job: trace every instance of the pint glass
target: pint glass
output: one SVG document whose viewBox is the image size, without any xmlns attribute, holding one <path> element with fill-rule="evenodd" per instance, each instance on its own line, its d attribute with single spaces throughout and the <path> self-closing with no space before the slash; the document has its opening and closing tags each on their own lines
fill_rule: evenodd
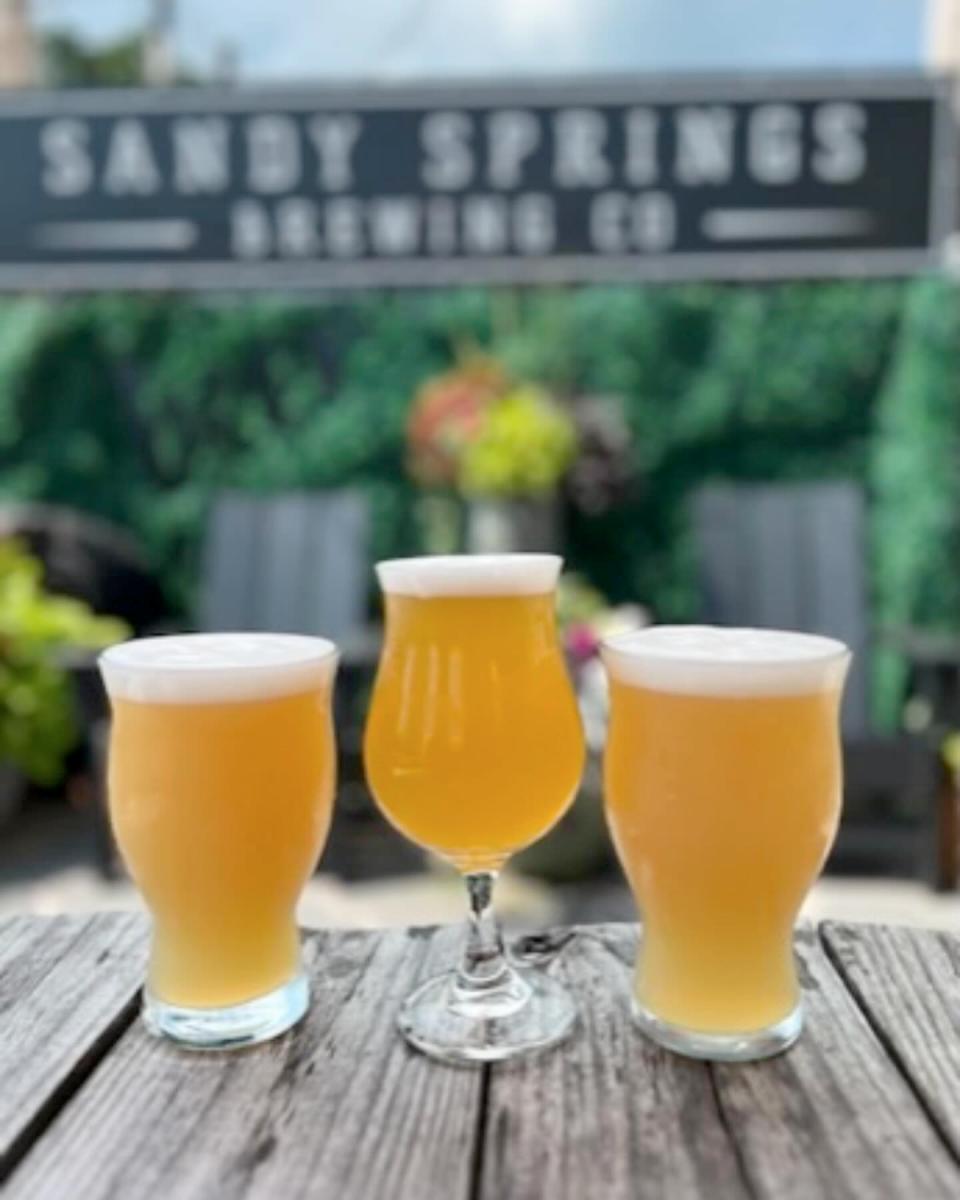
<svg viewBox="0 0 960 1200">
<path fill-rule="evenodd" d="M 110 817 L 121 852 L 153 916 L 153 937 L 143 1013 L 151 1031 L 200 1048 L 219 1048 L 262 1041 L 287 1029 L 306 1012 L 309 991 L 301 967 L 295 905 L 325 842 L 330 820 L 336 764 L 330 700 L 337 658 L 334 645 L 320 639 L 275 634 L 214 634 L 148 638 L 111 647 L 100 659 L 113 713 L 109 769 Z"/>
<path fill-rule="evenodd" d="M 614 841 L 642 917 L 643 931 L 635 981 L 635 1014 L 644 1032 L 668 1048 L 697 1057 L 732 1060 L 761 1058 L 787 1048 L 801 1032 L 802 1016 L 791 941 L 795 918 L 830 849 L 840 815 L 842 780 L 838 719 L 842 687 L 850 656 L 844 644 L 824 637 L 774 631 L 662 626 L 611 638 L 601 648 L 611 687 L 611 720 L 604 769 L 606 810 Z"/>
</svg>

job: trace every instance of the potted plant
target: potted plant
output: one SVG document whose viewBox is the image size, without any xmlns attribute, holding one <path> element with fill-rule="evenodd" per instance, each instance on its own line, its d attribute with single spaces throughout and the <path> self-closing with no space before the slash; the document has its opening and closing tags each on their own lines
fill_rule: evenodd
<svg viewBox="0 0 960 1200">
<path fill-rule="evenodd" d="M 547 390 L 533 384 L 513 382 L 495 360 L 473 357 L 453 371 L 428 382 L 415 399 L 408 427 L 411 472 L 418 481 L 434 488 L 441 487 L 466 504 L 465 539 L 450 531 L 443 547 L 427 538 L 427 548 L 434 551 L 455 549 L 463 539 L 469 551 L 489 553 L 555 549 L 559 541 L 557 491 L 577 452 L 577 430 L 571 415 Z"/>
<path fill-rule="evenodd" d="M 573 419 L 547 391 L 533 385 L 521 384 L 509 388 L 489 405 L 475 434 L 464 446 L 461 463 L 460 486 L 468 500 L 467 545 L 471 551 L 487 553 L 557 550 L 560 540 L 557 488 L 576 456 L 577 438 Z"/>
<path fill-rule="evenodd" d="M 407 424 L 408 466 L 412 476 L 423 490 L 420 506 L 421 525 L 425 547 L 430 553 L 450 553 L 459 549 L 462 539 L 462 526 L 459 487 L 464 446 L 476 435 L 484 420 L 487 409 L 506 386 L 505 373 L 493 359 L 472 354 L 454 369 L 428 380 L 414 398 Z"/>
<path fill-rule="evenodd" d="M 71 686 L 63 655 L 76 649 L 96 650 L 129 635 L 123 622 L 95 616 L 84 603 L 45 592 L 41 564 L 14 542 L 0 542 L 0 824 L 15 813 L 27 781 L 50 786 L 62 778 L 68 753 L 76 743 L 78 733 Z"/>
</svg>

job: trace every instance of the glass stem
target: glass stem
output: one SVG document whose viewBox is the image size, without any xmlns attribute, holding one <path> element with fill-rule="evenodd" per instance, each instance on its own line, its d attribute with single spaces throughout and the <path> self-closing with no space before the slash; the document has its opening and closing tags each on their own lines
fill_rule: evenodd
<svg viewBox="0 0 960 1200">
<path fill-rule="evenodd" d="M 458 990 L 474 995 L 499 990 L 514 980 L 515 974 L 506 956 L 502 934 L 492 907 L 493 888 L 497 877 L 495 872 L 472 872 L 465 875 L 471 912 L 466 947 L 457 975 L 456 984 Z"/>
</svg>

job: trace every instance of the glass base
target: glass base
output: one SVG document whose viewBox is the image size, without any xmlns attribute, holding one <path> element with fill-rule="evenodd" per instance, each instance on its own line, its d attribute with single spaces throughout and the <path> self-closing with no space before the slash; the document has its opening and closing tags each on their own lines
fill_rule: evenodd
<svg viewBox="0 0 960 1200">
<path fill-rule="evenodd" d="M 309 1005 L 309 987 L 305 976 L 299 975 L 279 989 L 243 1004 L 224 1008 L 188 1008 L 171 1005 L 144 991 L 142 1014 L 146 1028 L 152 1035 L 167 1038 L 185 1047 L 200 1050 L 222 1050 L 254 1045 L 274 1038 L 287 1031 L 304 1017 Z"/>
<path fill-rule="evenodd" d="M 769 1027 L 740 1034 L 713 1034 L 692 1030 L 666 1022 L 633 1001 L 633 1012 L 635 1020 L 645 1035 L 666 1049 L 688 1057 L 719 1062 L 746 1062 L 765 1059 L 778 1055 L 793 1045 L 799 1037 L 803 1026 L 802 1010 L 799 1005 L 783 1020 Z"/>
<path fill-rule="evenodd" d="M 542 1051 L 557 1045 L 568 1037 L 576 1023 L 577 1013 L 573 999 L 562 986 L 541 972 L 511 970 L 507 984 L 480 995 L 466 992 L 458 986 L 455 971 L 433 978 L 414 992 L 404 1004 L 398 1019 L 399 1030 L 413 1046 L 427 1055 L 444 1061 L 465 1063 L 501 1061 Z"/>
</svg>

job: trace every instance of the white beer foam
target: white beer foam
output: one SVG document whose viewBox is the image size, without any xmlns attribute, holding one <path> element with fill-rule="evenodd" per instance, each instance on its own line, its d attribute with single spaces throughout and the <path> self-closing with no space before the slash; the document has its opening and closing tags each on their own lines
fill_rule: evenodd
<svg viewBox="0 0 960 1200">
<path fill-rule="evenodd" d="M 151 703 L 206 703 L 256 700 L 293 694 L 327 684 L 335 673 L 338 657 L 336 646 L 325 639 L 289 634 L 259 633 L 214 633 L 161 636 L 133 640 L 112 646 L 100 656 L 100 667 L 107 691 L 113 697 Z"/>
<path fill-rule="evenodd" d="M 840 687 L 852 656 L 843 642 L 819 635 L 764 629 L 663 625 L 605 638 L 601 648 L 603 660 L 611 676 L 622 683 L 658 691 L 711 695 L 744 696 L 801 694 Z"/>
<path fill-rule="evenodd" d="M 420 598 L 477 596 L 542 595 L 552 592 L 556 586 L 563 560 L 554 554 L 516 554 L 431 556 L 383 561 L 375 567 L 383 592 Z"/>
</svg>

